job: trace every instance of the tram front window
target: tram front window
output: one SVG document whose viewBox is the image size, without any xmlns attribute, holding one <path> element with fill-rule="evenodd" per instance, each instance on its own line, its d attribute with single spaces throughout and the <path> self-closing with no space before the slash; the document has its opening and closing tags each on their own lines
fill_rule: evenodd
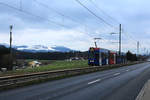
<svg viewBox="0 0 150 100">
<path fill-rule="evenodd" d="M 89 52 L 89 57 L 90 59 L 94 59 L 94 52 L 92 51 Z"/>
</svg>

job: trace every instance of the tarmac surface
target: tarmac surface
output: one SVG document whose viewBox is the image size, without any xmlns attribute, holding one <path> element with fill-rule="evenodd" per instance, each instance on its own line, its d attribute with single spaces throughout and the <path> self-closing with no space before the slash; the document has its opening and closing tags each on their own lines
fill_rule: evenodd
<svg viewBox="0 0 150 100">
<path fill-rule="evenodd" d="M 24 87 L 6 91 L 0 93 L 0 100 L 135 100 L 137 96 L 141 90 L 144 85 L 146 81 L 150 79 L 150 62 L 145 62 L 147 63 L 138 64 L 119 68 L 103 71 L 88 74 L 84 75 L 77 76 L 49 82 Z"/>
</svg>

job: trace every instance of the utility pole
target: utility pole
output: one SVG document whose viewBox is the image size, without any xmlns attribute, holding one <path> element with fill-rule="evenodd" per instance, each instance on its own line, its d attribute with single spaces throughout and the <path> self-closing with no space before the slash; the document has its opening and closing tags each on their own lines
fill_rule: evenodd
<svg viewBox="0 0 150 100">
<path fill-rule="evenodd" d="M 119 56 L 121 56 L 121 39 L 122 27 L 120 23 L 119 28 Z"/>
<path fill-rule="evenodd" d="M 11 24 L 10 26 L 10 49 L 9 62 L 9 70 L 11 70 L 13 65 L 12 50 L 12 30 L 13 26 Z"/>
<path fill-rule="evenodd" d="M 139 40 L 137 43 L 137 56 L 139 53 Z"/>
<path fill-rule="evenodd" d="M 121 56 L 121 39 L 122 27 L 120 23 L 119 25 L 119 56 Z M 118 33 L 110 33 L 111 35 L 116 34 L 118 34 Z M 117 41 L 117 43 L 118 43 L 118 42 Z"/>
<path fill-rule="evenodd" d="M 10 26 L 10 55 L 12 52 L 12 30 L 13 26 L 11 24 Z"/>
</svg>

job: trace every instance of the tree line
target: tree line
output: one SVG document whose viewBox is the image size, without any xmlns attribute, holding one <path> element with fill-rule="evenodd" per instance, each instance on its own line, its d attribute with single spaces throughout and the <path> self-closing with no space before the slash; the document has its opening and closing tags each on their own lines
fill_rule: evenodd
<svg viewBox="0 0 150 100">
<path fill-rule="evenodd" d="M 23 52 L 17 51 L 16 54 L 16 58 L 19 59 L 31 59 L 46 60 L 62 60 L 69 59 L 73 57 L 77 57 L 81 58 L 81 57 L 85 59 L 89 58 L 88 57 L 88 52 L 77 52 L 79 51 L 73 52 L 38 52 L 34 53 L 28 52 Z"/>
<path fill-rule="evenodd" d="M 73 52 L 74 51 L 70 52 L 35 52 L 37 53 L 31 52 L 26 52 L 18 51 L 14 49 L 13 48 L 11 56 L 10 54 L 10 49 L 3 46 L 0 46 L 0 68 L 5 67 L 9 69 L 11 69 L 12 65 L 15 64 L 16 59 L 30 59 L 45 60 L 62 60 L 69 59 L 75 57 L 86 59 L 88 59 L 88 51 L 84 52 L 77 51 Z M 134 54 L 129 51 L 126 53 L 126 57 L 127 61 L 137 61 L 139 59 L 136 54 Z M 140 56 L 141 58 L 143 57 L 141 56 Z"/>
</svg>

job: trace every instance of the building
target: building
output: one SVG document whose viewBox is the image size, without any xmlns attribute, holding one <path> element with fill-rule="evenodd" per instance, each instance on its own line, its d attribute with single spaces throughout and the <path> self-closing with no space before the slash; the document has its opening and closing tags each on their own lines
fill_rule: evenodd
<svg viewBox="0 0 150 100">
<path fill-rule="evenodd" d="M 35 61 L 31 61 L 30 63 L 29 61 L 29 66 L 32 67 L 39 67 L 41 64 L 41 62 Z"/>
</svg>

